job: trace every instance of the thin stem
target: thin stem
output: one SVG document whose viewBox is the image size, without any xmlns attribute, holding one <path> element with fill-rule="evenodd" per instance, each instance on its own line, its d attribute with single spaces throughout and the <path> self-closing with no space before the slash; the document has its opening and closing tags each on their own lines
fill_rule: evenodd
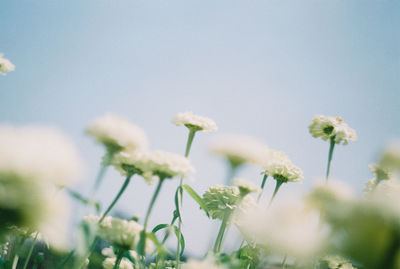
<svg viewBox="0 0 400 269">
<path fill-rule="evenodd" d="M 181 216 L 179 216 L 178 221 L 178 233 L 177 242 L 176 259 L 177 269 L 181 268 L 180 267 L 180 255 L 181 239 L 180 241 L 182 234 L 181 228 L 182 224 L 182 220 Z M 193 140 L 196 132 L 196 130 L 190 129 L 189 128 L 189 133 L 186 146 L 185 153 L 185 157 L 188 158 Z M 184 177 L 182 175 L 180 179 L 179 189 L 182 190 L 183 180 Z M 182 201 L 180 201 L 181 205 L 179 206 L 182 206 Z"/>
<path fill-rule="evenodd" d="M 122 260 L 124 251 L 123 250 L 119 250 L 118 253 L 116 261 L 114 265 L 113 269 L 118 269 L 120 264 Z"/>
<path fill-rule="evenodd" d="M 23 269 L 26 269 L 30 259 L 35 245 L 36 245 L 37 239 L 39 232 L 36 232 L 36 233 L 30 248 L 29 251 L 28 256 L 27 256 L 24 264 Z"/>
<path fill-rule="evenodd" d="M 67 262 L 73 255 L 75 252 L 75 250 L 71 250 L 73 251 L 70 251 L 66 257 L 57 265 L 56 269 L 63 268 L 64 266 Z"/>
<path fill-rule="evenodd" d="M 234 164 L 231 162 L 229 162 L 229 169 L 227 175 L 226 182 L 225 180 L 225 185 L 229 186 L 232 185 L 232 181 L 236 174 L 240 165 Z"/>
<path fill-rule="evenodd" d="M 285 255 L 282 262 L 282 269 L 285 269 L 287 257 L 287 254 L 285 254 Z"/>
<path fill-rule="evenodd" d="M 230 213 L 226 213 L 223 219 L 217 236 L 214 246 L 213 250 L 215 254 L 220 252 L 221 248 L 221 244 L 226 227 L 227 226 L 227 222 L 229 218 Z"/>
<path fill-rule="evenodd" d="M 166 178 L 160 178 L 158 184 L 154 193 L 151 200 L 146 213 L 143 229 L 140 234 L 140 237 L 138 245 L 138 253 L 140 256 L 144 256 L 145 254 L 146 236 L 146 232 L 149 218 L 155 202 L 158 196 L 163 183 L 165 179 Z M 141 257 L 141 264 L 143 264 L 143 261 Z"/>
<path fill-rule="evenodd" d="M 20 241 L 18 244 L 18 246 L 14 256 L 12 265 L 12 269 L 16 269 L 18 263 L 19 257 L 19 253 L 21 250 L 26 239 L 26 236 L 24 236 Z"/>
<path fill-rule="evenodd" d="M 121 188 L 116 196 L 105 212 L 102 216 L 98 223 L 100 224 L 111 210 L 117 202 L 129 184 L 130 181 L 133 174 L 128 174 Z"/>
<path fill-rule="evenodd" d="M 329 176 L 330 172 L 331 160 L 332 160 L 333 152 L 335 144 L 335 136 L 332 136 L 330 139 L 330 144 L 328 157 L 328 161 L 326 175 L 326 181 L 328 181 Z"/>
<path fill-rule="evenodd" d="M 270 201 L 268 206 L 272 206 L 271 205 L 275 197 L 281 186 L 284 182 L 280 180 L 276 180 L 276 184 L 275 189 Z"/>
<path fill-rule="evenodd" d="M 266 174 L 264 174 L 263 179 L 261 185 L 261 191 L 258 196 L 257 198 L 257 202 L 259 202 L 259 200 L 260 200 L 263 193 L 263 192 L 267 178 L 268 178 L 268 175 Z"/>
</svg>

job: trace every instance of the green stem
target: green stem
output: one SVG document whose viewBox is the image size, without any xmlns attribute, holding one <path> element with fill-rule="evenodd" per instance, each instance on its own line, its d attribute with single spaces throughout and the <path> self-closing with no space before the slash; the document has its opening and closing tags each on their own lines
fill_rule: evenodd
<svg viewBox="0 0 400 269">
<path fill-rule="evenodd" d="M 225 180 L 225 185 L 230 186 L 232 185 L 232 181 L 236 174 L 240 165 L 236 164 L 234 164 L 231 162 L 229 162 L 229 169 L 227 175 L 226 182 Z"/>
<path fill-rule="evenodd" d="M 18 241 L 18 246 L 14 256 L 12 265 L 12 269 L 16 269 L 18 263 L 19 257 L 19 252 L 20 252 L 27 237 L 25 235 L 20 241 L 19 243 Z"/>
<path fill-rule="evenodd" d="M 26 269 L 30 259 L 35 245 L 36 245 L 37 239 L 39 232 L 36 232 L 36 233 L 30 248 L 29 251 L 28 256 L 27 256 L 24 264 L 23 269 Z"/>
<path fill-rule="evenodd" d="M 128 174 L 121 188 L 116 196 L 105 212 L 101 218 L 98 223 L 100 224 L 111 210 L 117 202 L 129 184 L 130 181 L 133 174 Z"/>
<path fill-rule="evenodd" d="M 153 208 L 155 202 L 158 196 L 163 183 L 165 179 L 166 178 L 160 178 L 158 184 L 154 193 L 151 200 L 146 213 L 143 229 L 140 234 L 140 237 L 138 245 L 138 254 L 143 257 L 145 254 L 146 236 L 146 232 L 150 215 Z"/>
<path fill-rule="evenodd" d="M 221 244 L 223 237 L 227 224 L 230 215 L 228 212 L 224 217 L 221 224 L 216 240 L 214 246 L 213 250 L 215 254 L 219 253 L 221 249 Z"/>
<path fill-rule="evenodd" d="M 114 265 L 113 269 L 118 269 L 120 264 L 122 260 L 124 251 L 123 250 L 119 250 L 118 253 L 116 261 Z"/>
<path fill-rule="evenodd" d="M 105 154 L 103 164 L 102 162 L 101 167 L 97 175 L 95 183 L 93 187 L 92 195 L 93 197 L 99 188 L 104 178 L 105 173 L 107 169 L 107 168 L 110 164 L 114 155 L 114 153 L 107 150 L 107 153 Z"/>
<path fill-rule="evenodd" d="M 271 205 L 275 197 L 281 186 L 284 182 L 280 180 L 276 180 L 276 184 L 274 192 L 269 203 L 269 207 Z"/>
<path fill-rule="evenodd" d="M 328 181 L 329 176 L 330 172 L 330 168 L 333 154 L 333 152 L 335 144 L 335 136 L 332 136 L 330 139 L 330 144 L 328 157 L 328 161 L 326 175 L 326 181 Z"/>
<path fill-rule="evenodd" d="M 259 200 L 260 200 L 263 193 L 263 192 L 265 185 L 268 175 L 266 174 L 265 173 L 261 184 L 261 191 L 258 196 L 257 198 L 257 202 L 259 202 Z"/>
<path fill-rule="evenodd" d="M 73 255 L 75 252 L 75 250 L 71 250 L 73 251 L 70 251 L 66 257 L 57 265 L 56 269 L 59 269 L 64 267 L 64 266 L 67 262 Z"/>
<path fill-rule="evenodd" d="M 286 253 L 282 262 L 282 269 L 285 269 L 287 257 L 287 255 Z"/>
<path fill-rule="evenodd" d="M 180 239 L 182 235 L 181 227 L 182 225 L 182 220 L 181 216 L 179 216 L 178 221 L 178 233 L 177 242 L 176 259 L 177 269 L 181 268 L 180 267 L 180 253 L 181 241 Z M 190 129 L 189 128 L 189 133 L 186 146 L 185 153 L 185 157 L 188 158 L 193 140 L 196 132 L 196 130 Z M 180 180 L 179 189 L 182 190 L 183 180 L 183 175 Z M 182 201 L 180 201 L 181 205 L 179 206 L 182 206 Z"/>
</svg>

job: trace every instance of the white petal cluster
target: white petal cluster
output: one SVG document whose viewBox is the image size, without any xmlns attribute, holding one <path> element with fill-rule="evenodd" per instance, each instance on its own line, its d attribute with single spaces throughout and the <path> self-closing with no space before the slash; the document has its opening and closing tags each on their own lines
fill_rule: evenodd
<svg viewBox="0 0 400 269">
<path fill-rule="evenodd" d="M 333 201 L 347 202 L 355 199 L 355 196 L 351 188 L 345 183 L 338 180 L 334 180 L 327 182 L 320 182 L 314 185 L 313 189 L 308 195 L 308 200 L 310 204 L 318 208 L 322 208 L 324 204 L 330 203 Z"/>
<path fill-rule="evenodd" d="M 251 163 L 260 165 L 269 162 L 269 151 L 268 147 L 261 142 L 253 138 L 247 136 L 235 135 L 223 135 L 211 145 L 211 151 L 216 154 L 225 157 L 229 161 L 231 165 L 235 167 L 245 163 Z"/>
<path fill-rule="evenodd" d="M 258 194 L 261 192 L 261 188 L 252 182 L 249 181 L 245 179 L 240 179 L 238 178 L 233 180 L 233 184 L 239 188 L 240 192 L 247 194 L 248 193 L 254 193 Z"/>
<path fill-rule="evenodd" d="M 171 178 L 177 176 L 185 176 L 196 171 L 188 159 L 180 155 L 173 153 L 162 151 L 151 151 L 149 152 L 144 152 L 130 153 L 122 152 L 116 155 L 112 163 L 124 176 L 128 171 L 133 171 L 140 174 L 144 177 L 150 180 L 154 176 L 161 178 Z"/>
<path fill-rule="evenodd" d="M 117 259 L 116 257 L 107 257 L 103 262 L 103 268 L 106 269 L 113 269 Z M 123 269 L 133 269 L 133 265 L 130 260 L 126 258 L 122 258 L 121 262 L 120 263 L 118 268 Z"/>
<path fill-rule="evenodd" d="M 379 164 L 385 167 L 396 168 L 399 172 L 400 170 L 400 140 L 390 143 L 385 149 L 383 155 Z"/>
<path fill-rule="evenodd" d="M 340 256 L 336 255 L 334 256 L 325 256 L 322 260 L 326 262 L 328 266 L 329 269 L 356 269 L 348 260 Z"/>
<path fill-rule="evenodd" d="M 19 127 L 5 126 L 0 126 L 0 174 L 11 174 L 15 176 L 33 179 L 44 180 L 48 180 L 60 185 L 70 185 L 70 181 L 78 179 L 82 170 L 81 160 L 73 143 L 59 131 L 53 128 L 38 126 Z"/>
<path fill-rule="evenodd" d="M 94 137 L 96 141 L 100 143 L 105 145 L 107 149 L 111 151 L 116 152 L 123 150 L 131 151 L 136 150 L 143 150 L 147 149 L 148 144 L 148 140 L 146 135 L 144 131 L 139 127 L 135 125 L 129 121 L 120 117 L 113 115 L 109 114 L 104 116 L 103 116 L 96 119 L 89 125 L 86 131 L 90 136 Z"/>
<path fill-rule="evenodd" d="M 7 72 L 10 72 L 15 70 L 15 66 L 7 59 L 6 59 L 2 56 L 4 55 L 0 53 L 0 74 L 5 75 L 6 75 Z"/>
<path fill-rule="evenodd" d="M 307 206 L 301 198 L 296 199 L 289 199 L 282 203 L 278 203 L 274 204 L 268 209 L 260 207 L 254 207 L 242 216 L 242 220 L 239 227 L 245 238 L 255 240 L 255 243 L 266 248 L 274 253 L 296 257 L 310 257 L 314 255 L 321 249 L 324 239 L 322 235 L 318 233 L 318 224 L 319 220 L 318 216 L 315 212 L 307 210 Z"/>
<path fill-rule="evenodd" d="M 233 212 L 237 206 L 240 195 L 239 187 L 233 186 L 215 185 L 217 186 L 209 187 L 208 189 L 203 195 L 203 199 L 208 209 L 209 214 L 211 218 L 216 219 L 224 219 L 225 214 L 229 214 Z"/>
<path fill-rule="evenodd" d="M 192 112 L 185 112 L 181 113 L 178 113 L 174 118 L 172 122 L 178 126 L 182 126 L 183 125 L 190 129 L 194 131 L 199 131 L 199 130 L 207 132 L 208 131 L 215 131 L 217 130 L 217 126 L 214 120 L 213 120 L 209 118 L 193 114 Z"/>
<path fill-rule="evenodd" d="M 349 140 L 354 141 L 357 139 L 356 132 L 345 123 L 342 118 L 338 117 L 329 117 L 321 115 L 318 115 L 313 118 L 309 127 L 309 131 L 314 138 L 322 137 L 321 138 L 326 141 L 335 136 L 335 143 L 338 144 L 342 143 L 343 145 L 347 145 Z"/>
<path fill-rule="evenodd" d="M 274 179 L 283 181 L 284 182 L 297 182 L 301 183 L 303 178 L 303 173 L 301 169 L 293 164 L 287 155 L 282 152 L 270 150 L 270 158 L 269 162 L 262 167 L 266 170 L 264 172 L 266 175 L 274 177 Z"/>
<path fill-rule="evenodd" d="M 122 248 L 129 249 L 133 249 L 138 239 L 137 237 L 143 229 L 143 226 L 132 220 L 126 220 L 114 217 L 108 216 L 100 223 L 97 233 L 99 237 L 118 246 Z M 84 221 L 96 226 L 101 217 L 91 215 L 83 217 Z"/>
<path fill-rule="evenodd" d="M 184 269 L 223 269 L 226 267 L 215 265 L 212 261 L 207 259 L 202 261 L 198 260 L 191 259 L 181 267 Z"/>
</svg>

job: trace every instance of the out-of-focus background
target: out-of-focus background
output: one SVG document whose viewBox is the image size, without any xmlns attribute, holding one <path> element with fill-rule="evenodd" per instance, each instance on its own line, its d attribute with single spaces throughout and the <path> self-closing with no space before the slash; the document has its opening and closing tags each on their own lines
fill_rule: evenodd
<svg viewBox="0 0 400 269">
<path fill-rule="evenodd" d="M 281 199 L 292 194 L 306 192 L 317 178 L 324 175 L 329 143 L 311 137 L 307 128 L 314 114 L 339 115 L 358 133 L 358 141 L 347 146 L 336 146 L 330 176 L 348 182 L 359 193 L 371 175 L 368 168 L 387 141 L 400 136 L 400 34 L 400 1 L 344 1 L 186 1 L 76 0 L 66 1 L 2 0 L 0 4 L 0 51 L 16 65 L 16 71 L 0 77 L 0 119 L 2 124 L 43 124 L 58 127 L 71 136 L 79 148 L 86 167 L 85 177 L 73 188 L 86 195 L 94 181 L 104 150 L 83 133 L 87 124 L 97 116 L 112 112 L 130 119 L 147 131 L 153 149 L 161 149 L 183 154 L 187 133 L 186 128 L 174 126 L 170 121 L 176 113 L 189 110 L 214 119 L 219 127 L 219 133 L 238 133 L 254 136 L 275 149 L 284 151 L 304 172 L 304 184 L 286 184 L 278 195 Z M 197 133 L 190 157 L 197 170 L 194 182 L 187 182 L 201 194 L 209 186 L 224 182 L 226 167 L 223 161 L 209 153 L 208 145 L 217 134 Z M 183 233 L 191 245 L 187 245 L 187 254 L 197 256 L 204 255 L 212 232 L 211 223 L 189 197 L 185 196 Z M 126 216 L 143 215 L 154 188 L 136 177 L 113 212 L 123 212 Z M 178 181 L 172 180 L 165 184 L 150 223 L 169 223 L 173 208 L 173 197 Z M 112 167 L 108 172 L 99 194 L 103 204 L 108 204 L 121 186 L 123 179 Z M 247 167 L 238 174 L 259 184 L 262 179 L 256 167 Z M 75 219 L 79 219 L 83 213 L 75 203 Z M 269 198 L 274 184 L 270 180 L 265 198 Z"/>
</svg>

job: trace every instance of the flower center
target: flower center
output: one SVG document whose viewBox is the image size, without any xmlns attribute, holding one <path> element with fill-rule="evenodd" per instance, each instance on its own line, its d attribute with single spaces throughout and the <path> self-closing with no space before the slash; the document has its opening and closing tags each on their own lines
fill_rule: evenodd
<svg viewBox="0 0 400 269">
<path fill-rule="evenodd" d="M 323 132 L 328 135 L 329 135 L 333 132 L 334 128 L 333 126 L 328 126 L 324 128 L 323 127 Z"/>
</svg>

